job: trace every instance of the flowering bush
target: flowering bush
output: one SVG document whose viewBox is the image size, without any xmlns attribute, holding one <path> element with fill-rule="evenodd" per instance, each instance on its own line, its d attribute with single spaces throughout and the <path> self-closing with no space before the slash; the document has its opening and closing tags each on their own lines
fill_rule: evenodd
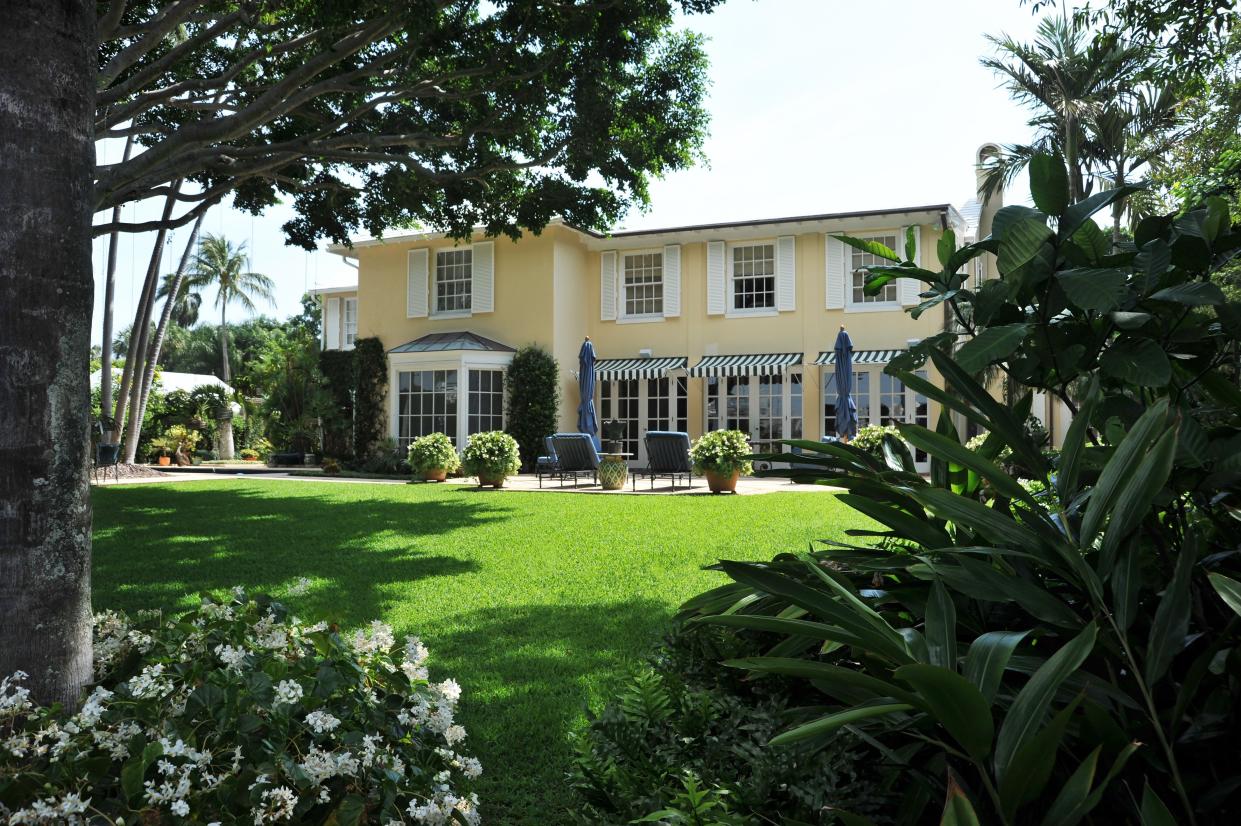
<svg viewBox="0 0 1241 826">
<path fill-rule="evenodd" d="M 390 627 L 378 622 L 348 638 L 323 624 L 303 625 L 278 603 L 237 590 L 228 602 L 205 597 L 197 610 L 167 622 L 156 612 L 132 618 L 110 611 L 95 617 L 95 685 L 75 715 L 32 705 L 19 673 L 0 680 L 0 819 L 10 823 L 250 823 L 478 824 L 478 797 L 463 790 L 482 771 L 478 761 L 456 751 L 467 733 L 452 719 L 461 688 L 453 679 L 431 684 L 426 668 L 427 650 L 415 636 L 398 645 Z"/>
<path fill-rule="evenodd" d="M 851 445 L 882 459 L 883 455 L 883 436 L 887 434 L 899 438 L 900 434 L 898 429 L 894 426 L 868 425 L 859 429 L 855 437 L 850 441 Z"/>
<path fill-rule="evenodd" d="M 470 437 L 462 456 L 462 464 L 467 475 L 494 478 L 503 478 L 517 473 L 520 467 L 520 461 L 518 444 L 512 436 L 501 431 L 492 431 L 475 434 Z"/>
<path fill-rule="evenodd" d="M 752 453 L 746 434 L 735 430 L 719 430 L 706 433 L 695 441 L 690 450 L 690 456 L 696 473 L 711 472 L 727 476 L 736 471 L 746 476 L 752 472 L 750 457 Z"/>
<path fill-rule="evenodd" d="M 442 470 L 447 473 L 453 473 L 459 468 L 461 463 L 454 444 L 445 434 L 437 432 L 417 438 L 410 445 L 408 451 L 408 462 L 414 474 L 421 474 L 429 471 Z"/>
</svg>

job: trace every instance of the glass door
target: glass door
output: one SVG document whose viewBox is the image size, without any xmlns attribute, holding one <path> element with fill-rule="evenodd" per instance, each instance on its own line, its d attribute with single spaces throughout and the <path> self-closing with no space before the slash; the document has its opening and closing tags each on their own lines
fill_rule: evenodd
<svg viewBox="0 0 1241 826">
<path fill-rule="evenodd" d="M 687 378 L 642 379 L 604 380 L 599 382 L 599 420 L 616 419 L 625 422 L 626 431 L 621 450 L 632 455 L 628 462 L 644 466 L 647 462 L 643 436 L 650 430 L 687 431 Z"/>
<path fill-rule="evenodd" d="M 707 430 L 725 429 L 738 430 L 747 434 L 756 452 L 781 452 L 787 448 L 779 442 L 784 439 L 801 438 L 803 409 L 801 372 L 797 370 L 774 375 L 710 378 L 707 383 L 706 424 Z"/>
</svg>

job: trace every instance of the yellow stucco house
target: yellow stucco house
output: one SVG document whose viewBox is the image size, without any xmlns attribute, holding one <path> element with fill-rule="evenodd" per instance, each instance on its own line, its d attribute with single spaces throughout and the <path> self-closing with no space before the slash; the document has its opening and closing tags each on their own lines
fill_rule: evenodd
<svg viewBox="0 0 1241 826">
<path fill-rule="evenodd" d="M 733 428 L 749 433 L 755 449 L 769 449 L 781 438 L 817 439 L 834 432 L 835 394 L 831 349 L 839 327 L 846 326 L 855 345 L 855 397 L 860 424 L 935 421 L 937 406 L 881 371 L 894 354 L 945 327 L 945 315 L 937 309 L 913 320 L 906 310 L 919 302 L 917 284 L 903 278 L 874 297 L 862 294 L 866 268 L 878 262 L 832 237 L 841 233 L 873 239 L 902 250 L 906 227 L 916 227 L 920 257 L 933 268 L 937 239 L 950 226 L 962 242 L 985 236 L 997 203 L 973 200 L 960 210 L 948 203 L 597 234 L 555 220 L 542 233 L 515 240 L 477 236 L 463 243 L 436 233 L 395 234 L 329 250 L 357 263 L 357 286 L 321 289 L 325 349 L 350 348 L 358 337 L 378 336 L 389 356 L 388 428 L 401 445 L 426 432 L 444 431 L 462 447 L 471 433 L 504 427 L 502 373 L 517 347 L 536 342 L 557 357 L 561 378 L 560 428 L 575 431 L 578 400 L 577 354 L 586 335 L 593 340 L 598 358 L 596 406 L 600 419 L 618 418 L 629 424 L 625 450 L 645 464 L 642 434 L 648 430 L 684 430 L 694 437 L 714 428 Z M 987 277 L 988 257 L 978 260 L 977 278 Z"/>
</svg>

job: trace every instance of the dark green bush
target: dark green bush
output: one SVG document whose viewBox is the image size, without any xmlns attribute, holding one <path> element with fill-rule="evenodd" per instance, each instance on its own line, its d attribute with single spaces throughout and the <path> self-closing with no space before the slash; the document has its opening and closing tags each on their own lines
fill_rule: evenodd
<svg viewBox="0 0 1241 826">
<path fill-rule="evenodd" d="M 324 379 L 326 394 L 320 418 L 323 430 L 323 450 L 326 455 L 347 458 L 352 456 L 354 447 L 353 442 L 354 399 L 357 380 L 355 350 L 324 350 L 319 353 L 319 369 Z"/>
<path fill-rule="evenodd" d="M 668 807 L 675 808 L 687 775 L 701 787 L 719 789 L 738 823 L 785 822 L 827 823 L 826 806 L 877 815 L 892 796 L 880 788 L 877 769 L 858 741 L 846 735 L 821 748 L 802 746 L 775 752 L 765 745 L 785 724 L 790 708 L 813 699 L 813 688 L 790 679 L 749 681 L 743 671 L 721 666 L 719 660 L 760 654 L 776 639 L 770 634 L 700 626 L 673 632 L 665 641 L 645 669 L 631 677 L 582 734 L 569 779 L 584 802 L 577 816 L 583 824 L 624 823 Z"/>
<path fill-rule="evenodd" d="M 368 457 L 384 438 L 386 418 L 384 407 L 388 380 L 386 355 L 378 337 L 357 338 L 353 352 L 355 368 L 354 417 L 354 454 L 358 457 Z"/>
<path fill-rule="evenodd" d="M 559 383 L 557 362 L 547 351 L 536 345 L 528 345 L 517 350 L 505 375 L 506 401 L 506 430 L 518 443 L 523 469 L 529 470 L 542 451 L 544 437 L 556 431 L 558 418 Z"/>
</svg>

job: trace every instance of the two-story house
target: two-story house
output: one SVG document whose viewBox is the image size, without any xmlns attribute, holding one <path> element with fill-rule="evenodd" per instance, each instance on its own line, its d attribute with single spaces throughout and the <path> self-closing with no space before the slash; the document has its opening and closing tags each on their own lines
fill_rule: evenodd
<svg viewBox="0 0 1241 826">
<path fill-rule="evenodd" d="M 684 430 L 694 437 L 716 428 L 747 431 L 758 450 L 784 438 L 818 439 L 834 432 L 836 392 L 831 348 L 840 326 L 848 328 L 855 346 L 855 398 L 860 423 L 933 422 L 937 406 L 882 371 L 891 358 L 914 342 L 945 328 L 945 314 L 934 310 L 914 320 L 906 310 L 919 302 L 917 283 L 903 278 L 873 297 L 863 293 L 868 267 L 880 262 L 832 237 L 841 234 L 875 239 L 901 251 L 907 227 L 915 227 L 919 256 L 933 268 L 936 243 L 946 227 L 963 239 L 978 237 L 998 204 L 972 202 L 960 212 L 949 203 L 598 234 L 555 221 L 538 235 L 456 241 L 437 233 L 398 234 L 329 249 L 357 263 L 357 285 L 318 291 L 323 308 L 324 348 L 349 348 L 357 337 L 378 336 L 389 357 L 389 432 L 403 446 L 421 434 L 443 431 L 463 446 L 470 434 L 504 427 L 503 372 L 517 347 L 535 342 L 557 357 L 561 376 L 560 429 L 575 430 L 578 401 L 577 354 L 585 336 L 592 338 L 598 356 L 596 404 L 600 419 L 621 419 L 629 425 L 625 449 L 644 463 L 641 435 L 648 430 Z"/>
</svg>

